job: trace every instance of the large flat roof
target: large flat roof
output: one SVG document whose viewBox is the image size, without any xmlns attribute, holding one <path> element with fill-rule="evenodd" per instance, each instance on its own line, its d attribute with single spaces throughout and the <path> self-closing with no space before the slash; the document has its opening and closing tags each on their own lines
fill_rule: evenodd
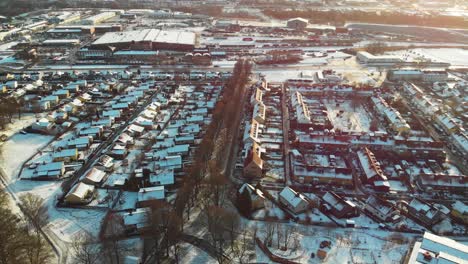
<svg viewBox="0 0 468 264">
<path fill-rule="evenodd" d="M 144 41 L 161 43 L 176 44 L 195 45 L 196 35 L 194 32 L 176 31 L 171 31 L 155 29 L 144 29 L 142 30 L 129 31 L 119 32 L 110 32 L 106 33 L 101 37 L 94 42 L 93 45 L 109 45 L 121 43 L 129 43 L 133 41 L 138 42 L 142 42 Z"/>
</svg>

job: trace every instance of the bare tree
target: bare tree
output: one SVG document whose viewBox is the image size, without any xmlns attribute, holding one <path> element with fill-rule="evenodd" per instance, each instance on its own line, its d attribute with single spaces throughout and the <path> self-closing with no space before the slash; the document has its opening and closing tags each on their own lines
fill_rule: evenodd
<svg viewBox="0 0 468 264">
<path fill-rule="evenodd" d="M 264 244 L 271 247 L 272 246 L 273 238 L 275 231 L 275 227 L 274 223 L 268 222 L 267 222 L 265 226 L 265 237 Z"/>
<path fill-rule="evenodd" d="M 277 223 L 276 226 L 276 232 L 277 248 L 280 249 L 280 243 L 284 234 L 283 235 L 283 231 L 280 223 Z"/>
<path fill-rule="evenodd" d="M 225 226 L 229 234 L 229 238 L 231 243 L 231 250 L 234 246 L 234 243 L 236 239 L 237 235 L 240 225 L 240 218 L 236 211 L 227 211 L 226 214 L 226 218 Z"/>
<path fill-rule="evenodd" d="M 228 185 L 228 181 L 224 174 L 221 173 L 220 169 L 213 159 L 209 164 L 209 175 L 207 179 L 206 178 L 207 190 L 206 197 L 211 199 L 212 204 L 215 206 L 221 206 L 223 205 L 227 195 Z"/>
<path fill-rule="evenodd" d="M 232 250 L 233 259 L 237 263 L 244 264 L 242 263 L 247 263 L 249 262 L 249 258 L 248 254 L 247 254 L 250 248 L 254 248 L 255 246 L 254 242 L 248 229 L 244 226 L 241 233 L 238 237 L 234 244 L 234 246 Z"/>
<path fill-rule="evenodd" d="M 74 251 L 74 256 L 77 263 L 88 264 L 95 264 L 99 263 L 101 255 L 101 251 L 100 247 L 97 243 L 97 240 L 87 233 L 84 232 L 77 235 L 77 236 L 72 244 L 72 248 Z"/>
<path fill-rule="evenodd" d="M 37 264 L 48 263 L 52 259 L 53 255 L 51 250 L 49 246 L 43 237 L 38 232 L 34 232 L 26 236 L 21 246 L 25 254 L 25 258 L 27 263 L 32 264 Z"/>
<path fill-rule="evenodd" d="M 164 257 L 168 256 L 171 251 L 175 253 L 175 257 L 178 257 L 180 236 L 181 235 L 183 222 L 181 217 L 177 213 L 171 205 L 164 201 L 155 200 L 148 203 L 151 210 L 147 220 L 149 228 L 147 233 L 152 239 L 152 243 L 153 255 L 157 263 L 161 263 Z"/>
<path fill-rule="evenodd" d="M 107 225 L 105 227 L 104 235 L 104 239 L 102 242 L 103 252 L 107 259 L 107 262 L 113 264 L 119 264 L 121 261 L 121 247 L 119 243 L 119 239 L 124 233 L 123 221 L 122 217 L 116 214 L 111 213 L 107 221 Z"/>
<path fill-rule="evenodd" d="M 24 194 L 20 198 L 23 208 L 24 212 L 30 217 L 31 223 L 33 227 L 40 228 L 44 226 L 48 223 L 48 217 L 49 219 L 47 208 L 44 203 L 44 199 L 36 195 L 31 193 Z"/>
<path fill-rule="evenodd" d="M 207 208 L 206 207 L 206 211 L 208 230 L 212 240 L 217 250 L 217 259 L 219 263 L 223 263 L 225 261 L 224 252 L 224 247 L 226 228 L 226 224 L 229 220 L 232 214 L 224 208 L 217 206 L 211 206 Z"/>
<path fill-rule="evenodd" d="M 293 237 L 296 231 L 296 228 L 294 226 L 286 225 L 284 228 L 284 247 L 286 251 L 287 249 L 290 241 Z"/>
</svg>

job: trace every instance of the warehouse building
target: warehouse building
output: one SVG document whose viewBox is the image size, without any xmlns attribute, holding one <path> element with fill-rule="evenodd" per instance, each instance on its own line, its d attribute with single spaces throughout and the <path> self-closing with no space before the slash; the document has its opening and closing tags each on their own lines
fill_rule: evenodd
<svg viewBox="0 0 468 264">
<path fill-rule="evenodd" d="M 375 55 L 368 53 L 370 52 L 363 51 L 359 51 L 357 54 L 357 59 L 361 62 L 367 64 L 386 64 L 390 63 L 391 64 L 398 63 L 402 62 L 401 58 L 397 57 L 398 56 L 386 55 Z"/>
<path fill-rule="evenodd" d="M 195 47 L 197 39 L 197 35 L 193 32 L 175 31 L 170 31 L 155 29 L 144 29 L 142 30 L 119 32 L 108 32 L 91 44 L 92 48 L 100 48 L 110 46 L 116 47 L 119 50 L 125 49 L 128 50 L 166 50 L 189 51 L 193 50 Z"/>
<path fill-rule="evenodd" d="M 103 12 L 98 14 L 87 18 L 82 20 L 82 24 L 87 25 L 95 25 L 103 22 L 116 16 L 116 13 L 114 12 Z"/>
<path fill-rule="evenodd" d="M 287 26 L 288 28 L 299 29 L 305 29 L 308 25 L 308 21 L 307 19 L 299 18 L 294 18 L 287 21 Z"/>
</svg>

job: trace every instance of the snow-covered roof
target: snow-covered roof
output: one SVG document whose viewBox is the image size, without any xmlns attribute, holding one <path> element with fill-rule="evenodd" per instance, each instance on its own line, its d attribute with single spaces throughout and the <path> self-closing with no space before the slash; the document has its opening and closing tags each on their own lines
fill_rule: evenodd
<svg viewBox="0 0 468 264">
<path fill-rule="evenodd" d="M 408 263 L 432 263 L 467 263 L 468 259 L 468 246 L 449 238 L 440 236 L 425 232 L 423 238 L 421 242 L 417 242 L 414 247 L 410 256 Z"/>
<path fill-rule="evenodd" d="M 195 45 L 196 38 L 196 34 L 194 32 L 178 31 L 174 31 L 154 29 L 143 29 L 139 30 L 120 32 L 110 32 L 106 33 L 101 37 L 94 42 L 93 45 L 109 45 L 121 43 L 131 43 L 132 41 L 139 42 L 153 42 L 170 44 L 174 44 Z"/>
<path fill-rule="evenodd" d="M 165 197 L 165 187 L 163 186 L 154 186 L 156 187 L 141 188 L 138 193 L 138 202 L 152 200 L 157 200 L 164 199 Z"/>
<path fill-rule="evenodd" d="M 123 214 L 123 217 L 124 225 L 128 226 L 133 225 L 142 226 L 140 225 L 145 225 L 148 219 L 150 212 L 149 208 L 137 208 L 136 210 L 126 213 Z"/>
<path fill-rule="evenodd" d="M 265 199 L 264 193 L 259 189 L 258 189 L 251 185 L 247 183 L 244 183 L 239 190 L 239 193 L 243 193 L 245 189 L 247 189 L 250 195 L 252 200 L 256 200 L 262 198 L 260 199 Z"/>
<path fill-rule="evenodd" d="M 310 22 L 306 19 L 300 17 L 296 17 L 296 18 L 289 19 L 288 22 L 295 21 L 300 21 L 306 23 Z"/>
<path fill-rule="evenodd" d="M 286 187 L 279 193 L 280 197 L 281 197 L 293 207 L 295 208 L 300 204 L 306 202 L 307 204 L 307 200 L 306 198 L 303 194 L 299 193 L 298 193 L 289 187 Z"/>
<path fill-rule="evenodd" d="M 53 153 L 53 157 L 54 159 L 63 158 L 72 157 L 77 155 L 77 149 L 65 149 L 58 152 Z"/>
<path fill-rule="evenodd" d="M 99 169 L 95 167 L 93 167 L 90 171 L 89 170 L 85 176 L 85 179 L 89 182 L 95 183 L 99 183 L 102 181 L 106 174 L 106 172 Z"/>
<path fill-rule="evenodd" d="M 74 186 L 67 196 L 72 195 L 73 195 L 79 198 L 84 199 L 86 195 L 90 192 L 94 191 L 95 187 L 93 185 L 89 185 L 82 182 L 80 182 Z"/>
<path fill-rule="evenodd" d="M 160 185 L 169 185 L 174 184 L 175 180 L 174 173 L 174 171 L 170 169 L 166 170 L 164 170 L 158 171 L 153 174 L 150 175 L 149 182 L 153 184 Z"/>
<path fill-rule="evenodd" d="M 452 209 L 457 211 L 464 215 L 467 214 L 468 214 L 468 205 L 460 201 L 456 201 L 456 202 L 452 204 Z"/>
</svg>

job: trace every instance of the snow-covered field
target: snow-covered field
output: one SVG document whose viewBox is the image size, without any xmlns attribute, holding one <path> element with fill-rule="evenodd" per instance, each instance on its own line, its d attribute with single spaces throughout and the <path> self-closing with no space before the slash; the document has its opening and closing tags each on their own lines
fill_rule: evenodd
<svg viewBox="0 0 468 264">
<path fill-rule="evenodd" d="M 0 165 L 10 179 L 16 178 L 24 162 L 34 155 L 35 155 L 38 150 L 39 149 L 47 145 L 53 138 L 52 136 L 48 136 L 37 134 L 27 133 L 29 134 L 22 134 L 18 133 L 9 138 L 1 147 L 0 152 Z"/>
<path fill-rule="evenodd" d="M 438 62 L 444 62 L 452 64 L 452 66 L 468 66 L 468 50 L 463 49 L 447 48 L 430 49 L 426 49 L 418 48 L 420 49 L 415 49 L 405 50 L 392 52 L 388 53 L 400 56 L 407 61 L 411 61 L 419 58 L 423 58 Z"/>
</svg>

